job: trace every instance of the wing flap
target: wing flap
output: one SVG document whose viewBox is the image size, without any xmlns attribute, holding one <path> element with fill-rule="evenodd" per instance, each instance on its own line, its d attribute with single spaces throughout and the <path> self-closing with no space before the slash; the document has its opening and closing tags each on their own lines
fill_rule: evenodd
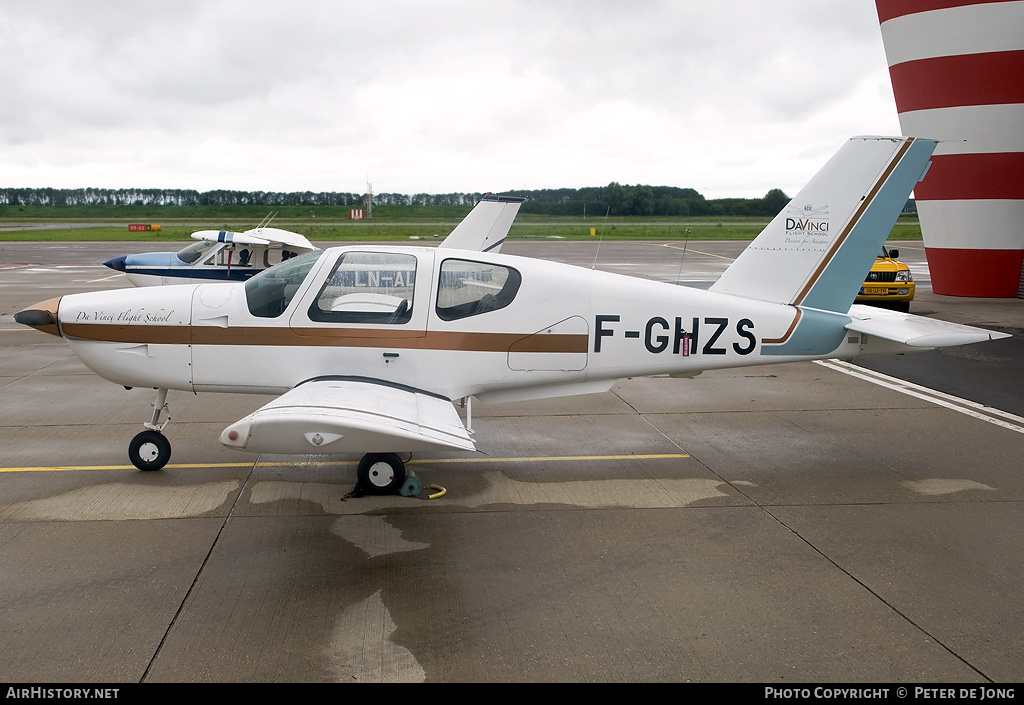
<svg viewBox="0 0 1024 705">
<path fill-rule="evenodd" d="M 859 304 L 851 307 L 849 314 L 853 320 L 844 327 L 850 330 L 916 348 L 933 348 L 959 345 L 1011 337 L 1008 334 L 925 317 L 891 311 Z"/>
<path fill-rule="evenodd" d="M 351 379 L 323 379 L 301 384 L 223 431 L 219 440 L 226 446 L 249 451 L 282 454 L 308 453 L 397 452 L 442 448 L 475 450 L 474 444 L 450 400 L 418 390 L 375 380 Z"/>
</svg>

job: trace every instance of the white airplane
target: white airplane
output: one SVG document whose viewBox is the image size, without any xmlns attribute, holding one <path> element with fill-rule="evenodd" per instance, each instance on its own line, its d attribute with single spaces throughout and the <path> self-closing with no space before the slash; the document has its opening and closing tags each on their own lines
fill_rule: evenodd
<svg viewBox="0 0 1024 705">
<path fill-rule="evenodd" d="M 195 232 L 190 236 L 197 241 L 177 252 L 157 252 L 123 255 L 104 262 L 106 266 L 126 274 L 127 279 L 135 286 L 149 286 L 237 281 L 245 281 L 264 270 L 296 255 L 317 250 L 305 236 L 281 229 L 267 227 L 261 223 L 259 227 L 242 232 L 207 230 Z M 487 194 L 445 240 L 441 247 L 447 247 L 496 252 L 504 241 L 523 199 Z"/>
<path fill-rule="evenodd" d="M 219 440 L 228 447 L 259 453 L 310 454 L 365 453 L 358 470 L 359 484 L 370 494 L 397 492 L 406 477 L 399 453 L 442 448 L 475 451 L 474 442 L 452 401 L 474 397 L 485 403 L 602 392 L 622 377 L 666 374 L 688 378 L 710 369 L 913 351 L 1001 338 L 1006 334 L 851 303 L 912 189 L 926 169 L 936 141 L 910 138 L 856 137 L 847 142 L 791 203 L 807 215 L 780 212 L 708 291 L 543 261 L 479 251 L 495 243 L 467 237 L 472 249 L 346 245 L 298 256 L 239 284 L 206 284 L 74 294 L 46 301 L 15 314 L 16 321 L 65 338 L 76 355 L 95 373 L 120 385 L 156 388 L 151 419 L 130 444 L 129 455 L 136 468 L 156 471 L 168 461 L 171 446 L 162 432 L 167 391 L 279 394 L 278 398 L 223 430 Z"/>
</svg>

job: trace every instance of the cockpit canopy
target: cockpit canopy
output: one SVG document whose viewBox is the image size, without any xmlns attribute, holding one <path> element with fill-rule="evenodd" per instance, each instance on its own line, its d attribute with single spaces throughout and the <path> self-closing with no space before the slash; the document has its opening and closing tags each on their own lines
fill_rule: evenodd
<svg viewBox="0 0 1024 705">
<path fill-rule="evenodd" d="M 247 305 L 251 315 L 264 318 L 275 318 L 282 315 L 309 276 L 317 277 L 305 288 L 317 291 L 307 311 L 309 320 L 324 323 L 356 323 L 398 325 L 410 322 L 417 302 L 417 268 L 433 266 L 434 256 L 398 251 L 360 250 L 339 251 L 335 250 L 308 253 L 279 264 L 249 279 L 245 285 Z M 437 288 L 434 311 L 442 321 L 453 321 L 499 310 L 512 303 L 522 283 L 522 275 L 515 268 L 491 262 L 449 257 L 441 260 L 437 275 Z M 322 257 L 336 258 L 313 275 L 309 274 Z M 427 292 L 420 290 L 419 297 L 425 296 Z"/>
<path fill-rule="evenodd" d="M 187 246 L 176 253 L 177 258 L 186 265 L 194 264 L 214 248 L 221 244 L 215 241 L 198 241 Z"/>
</svg>

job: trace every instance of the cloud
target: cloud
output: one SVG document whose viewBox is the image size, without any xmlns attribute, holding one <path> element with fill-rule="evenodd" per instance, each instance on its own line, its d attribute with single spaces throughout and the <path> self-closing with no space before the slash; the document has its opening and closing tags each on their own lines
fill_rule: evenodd
<svg viewBox="0 0 1024 705">
<path fill-rule="evenodd" d="M 0 62 L 17 68 L 0 75 L 0 183 L 10 186 L 90 186 L 362 191 L 368 176 L 378 191 L 412 193 L 603 185 L 611 181 L 689 186 L 715 197 L 761 195 L 772 187 L 794 192 L 851 134 L 899 132 L 874 7 L 869 3 L 824 4 L 810 0 L 777 0 L 773 2 L 545 2 L 522 0 L 483 4 L 462 1 L 288 2 L 218 0 L 159 4 L 125 2 L 89 3 L 42 1 L 8 4 L 0 21 Z"/>
</svg>

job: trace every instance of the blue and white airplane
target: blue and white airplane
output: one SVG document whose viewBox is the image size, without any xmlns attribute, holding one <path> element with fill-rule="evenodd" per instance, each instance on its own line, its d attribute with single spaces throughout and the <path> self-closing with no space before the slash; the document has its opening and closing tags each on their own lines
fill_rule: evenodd
<svg viewBox="0 0 1024 705">
<path fill-rule="evenodd" d="M 804 218 L 781 212 L 707 291 L 563 264 L 495 253 L 502 237 L 500 202 L 491 202 L 474 227 L 454 231 L 440 248 L 379 245 L 346 245 L 295 257 L 244 282 L 71 294 L 37 304 L 15 314 L 15 321 L 63 338 L 90 370 L 119 385 L 157 389 L 151 419 L 129 445 L 129 459 L 141 470 L 159 470 L 169 460 L 171 447 L 163 432 L 167 391 L 278 394 L 275 399 L 224 429 L 219 440 L 228 447 L 249 452 L 312 454 L 365 453 L 358 469 L 359 484 L 369 493 L 397 492 L 407 476 L 399 453 L 437 448 L 473 451 L 477 447 L 452 401 L 473 398 L 489 403 L 603 392 L 623 377 L 661 375 L 690 378 L 705 370 L 921 350 L 1004 338 L 1006 334 L 853 303 L 863 280 L 916 183 L 923 177 L 937 141 L 904 137 L 858 137 L 848 141 L 789 204 L 808 213 Z"/>
<path fill-rule="evenodd" d="M 129 281 L 136 286 L 154 286 L 170 284 L 193 284 L 214 282 L 245 281 L 275 264 L 317 249 L 303 235 L 262 225 L 243 232 L 206 230 L 193 233 L 191 237 L 198 241 L 177 252 L 159 252 L 125 255 L 103 262 L 106 266 L 126 274 Z M 524 199 L 520 198 L 487 194 L 445 239 L 440 247 L 495 252 L 499 250 Z"/>
<path fill-rule="evenodd" d="M 291 258 L 317 249 L 303 235 L 280 229 L 261 226 L 244 232 L 205 230 L 193 233 L 191 237 L 198 241 L 176 252 L 156 252 L 124 255 L 104 262 L 106 266 L 124 273 L 130 282 L 136 286 L 156 286 L 168 284 L 192 284 L 210 282 L 244 281 L 269 267 Z"/>
</svg>

